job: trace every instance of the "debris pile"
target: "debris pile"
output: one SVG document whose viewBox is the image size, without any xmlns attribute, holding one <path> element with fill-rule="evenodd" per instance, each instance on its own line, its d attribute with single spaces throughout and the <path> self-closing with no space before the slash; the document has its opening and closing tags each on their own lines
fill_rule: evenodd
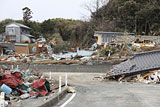
<svg viewBox="0 0 160 107">
<path fill-rule="evenodd" d="M 0 61 L 3 62 L 23 62 L 21 63 L 26 62 L 39 61 L 39 60 L 43 61 L 44 60 L 48 60 L 49 58 L 49 56 L 44 54 L 27 54 L 29 55 L 25 54 L 15 54 L 13 55 L 4 55 L 0 57 Z"/>
<path fill-rule="evenodd" d="M 58 60 L 64 59 L 66 60 L 70 60 L 81 59 L 79 60 L 89 59 L 89 55 L 90 57 L 94 52 L 95 51 L 91 51 L 81 50 L 77 49 L 77 52 L 70 52 L 63 54 L 52 54 L 52 58 Z"/>
<path fill-rule="evenodd" d="M 153 82 L 158 82 L 160 81 L 159 74 L 160 72 L 158 71 L 160 68 L 160 50 L 154 50 L 156 51 L 141 52 L 143 53 L 134 54 L 131 58 L 126 61 L 119 64 L 115 66 L 109 71 L 107 71 L 106 78 L 118 80 L 118 81 L 125 80 L 129 81 L 133 80 L 140 81 L 148 81 L 147 83 Z M 156 73 L 155 71 L 156 69 Z"/>
<path fill-rule="evenodd" d="M 160 70 L 156 70 L 152 71 L 148 71 L 150 72 L 148 73 L 137 75 L 136 81 L 138 82 L 147 83 L 145 84 L 156 83 L 160 83 Z"/>
<path fill-rule="evenodd" d="M 77 50 L 77 52 L 72 52 L 57 54 L 47 54 L 43 53 L 39 54 L 20 54 L 6 55 L 0 56 L 0 63 L 10 63 L 14 64 L 14 63 L 18 64 L 19 63 L 33 63 L 46 62 L 50 63 L 54 62 L 53 63 L 57 61 L 66 61 L 67 64 L 67 61 L 71 61 L 77 63 L 76 60 L 82 61 L 86 61 L 91 59 L 92 54 L 96 53 L 96 51 L 91 51 L 81 50 Z"/>
<path fill-rule="evenodd" d="M 5 101 L 12 102 L 17 102 L 17 101 L 29 98 L 36 98 L 40 96 L 44 96 L 48 95 L 48 94 L 53 92 L 54 93 L 55 88 L 53 87 L 57 86 L 57 83 L 54 81 L 43 77 L 45 76 L 41 73 L 34 70 L 26 69 L 28 68 L 21 69 L 21 70 L 17 68 L 15 69 L 8 69 L 4 66 L 1 66 L 0 69 L 0 92 L 4 92 L 5 94 Z"/>
</svg>

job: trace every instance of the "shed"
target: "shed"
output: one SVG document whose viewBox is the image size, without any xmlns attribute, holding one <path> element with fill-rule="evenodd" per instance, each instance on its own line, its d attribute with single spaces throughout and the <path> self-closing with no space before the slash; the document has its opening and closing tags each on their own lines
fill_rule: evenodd
<svg viewBox="0 0 160 107">
<path fill-rule="evenodd" d="M 23 54 L 29 54 L 29 48 L 28 44 L 20 43 L 15 43 L 15 52 L 21 54 L 25 53 Z"/>
<path fill-rule="evenodd" d="M 116 40 L 116 36 L 121 35 L 125 35 L 126 34 L 130 35 L 134 35 L 134 33 L 130 33 L 118 32 L 107 32 L 99 31 L 95 31 L 94 36 L 97 37 L 98 37 L 97 44 L 100 45 L 107 43 L 111 43 L 112 41 Z"/>
</svg>

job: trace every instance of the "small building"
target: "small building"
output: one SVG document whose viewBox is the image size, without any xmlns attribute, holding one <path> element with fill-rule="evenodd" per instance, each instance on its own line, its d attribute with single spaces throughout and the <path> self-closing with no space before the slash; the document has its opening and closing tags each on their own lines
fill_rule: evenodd
<svg viewBox="0 0 160 107">
<path fill-rule="evenodd" d="M 31 28 L 22 24 L 14 22 L 12 23 L 7 24 L 5 29 L 6 41 L 10 42 L 23 43 L 31 43 L 35 42 L 34 36 L 30 35 L 30 32 Z"/>
<path fill-rule="evenodd" d="M 94 36 L 97 37 L 97 44 L 99 45 L 103 45 L 107 43 L 111 43 L 112 41 L 116 40 L 116 36 L 128 34 L 129 35 L 134 35 L 134 33 L 130 33 L 116 32 L 107 32 L 99 31 L 95 31 L 95 32 Z"/>
<path fill-rule="evenodd" d="M 29 54 L 30 53 L 29 50 L 29 44 L 19 43 L 15 43 L 15 52 L 19 54 L 25 53 L 23 54 Z"/>
<path fill-rule="evenodd" d="M 40 43 L 46 43 L 46 39 L 42 36 L 41 36 L 36 40 Z"/>
</svg>

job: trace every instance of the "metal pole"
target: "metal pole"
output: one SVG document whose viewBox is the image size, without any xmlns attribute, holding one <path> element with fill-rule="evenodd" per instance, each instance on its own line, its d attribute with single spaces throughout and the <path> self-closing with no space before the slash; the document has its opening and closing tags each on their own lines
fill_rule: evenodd
<svg viewBox="0 0 160 107">
<path fill-rule="evenodd" d="M 12 64 L 11 69 L 14 69 L 14 66 Z"/>
<path fill-rule="evenodd" d="M 66 72 L 65 79 L 65 85 L 67 88 L 68 84 L 68 77 Z"/>
<path fill-rule="evenodd" d="M 50 72 L 49 78 L 51 81 L 52 77 L 52 73 Z"/>
<path fill-rule="evenodd" d="M 59 77 L 59 93 L 61 93 L 61 79 L 62 79 L 60 75 Z"/>
</svg>

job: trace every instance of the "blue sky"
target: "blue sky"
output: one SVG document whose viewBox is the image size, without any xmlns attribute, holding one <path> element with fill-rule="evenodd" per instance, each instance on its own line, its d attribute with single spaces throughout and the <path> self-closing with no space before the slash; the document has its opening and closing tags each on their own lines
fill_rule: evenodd
<svg viewBox="0 0 160 107">
<path fill-rule="evenodd" d="M 84 4 L 90 3 L 94 1 L 95 0 L 0 0 L 1 5 L 0 7 L 0 11 L 1 15 L 0 16 L 0 20 L 3 20 L 7 18 L 19 20 L 20 19 L 22 19 L 23 15 L 22 8 L 26 6 L 30 8 L 33 12 L 33 18 L 30 20 L 38 21 L 40 22 L 47 19 L 56 18 L 76 19 L 84 19 L 84 17 L 87 18 L 91 15 L 90 14 L 85 8 L 84 10 Z"/>
</svg>

